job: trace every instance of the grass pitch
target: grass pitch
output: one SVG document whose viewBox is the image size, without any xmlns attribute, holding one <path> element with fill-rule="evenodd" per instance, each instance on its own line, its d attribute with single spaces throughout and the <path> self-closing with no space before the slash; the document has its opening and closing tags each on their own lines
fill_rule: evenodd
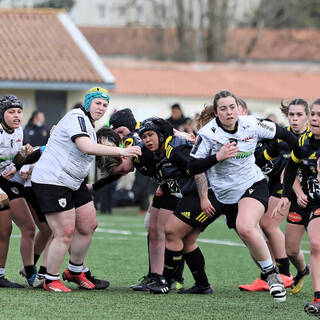
<svg viewBox="0 0 320 320">
<path fill-rule="evenodd" d="M 222 218 L 213 223 L 200 237 L 199 244 L 205 257 L 208 276 L 214 291 L 214 295 L 179 295 L 174 292 L 164 295 L 156 295 L 140 292 L 134 292 L 128 288 L 147 272 L 146 234 L 143 222 L 144 218 L 138 216 L 135 207 L 125 209 L 115 209 L 112 216 L 98 215 L 99 224 L 87 257 L 87 263 L 94 275 L 98 277 L 108 279 L 111 283 L 110 288 L 100 291 L 87 291 L 77 289 L 76 285 L 67 283 L 66 285 L 75 290 L 70 293 L 50 293 L 37 289 L 0 289 L 0 319 L 146 319 L 164 320 L 189 319 L 214 319 L 218 320 L 233 319 L 241 320 L 262 319 L 270 320 L 295 319 L 306 319 L 310 318 L 303 311 L 304 304 L 311 301 L 313 293 L 309 276 L 306 280 L 303 290 L 295 296 L 290 295 L 288 290 L 287 301 L 283 304 L 275 304 L 268 292 L 258 292 L 254 293 L 242 292 L 237 288 L 239 284 L 250 283 L 259 275 L 259 271 L 250 258 L 247 248 L 243 246 L 241 242 L 233 231 L 228 230 Z M 6 275 L 11 281 L 24 282 L 18 273 L 22 265 L 19 249 L 19 231 L 14 227 L 6 269 Z M 186 287 L 192 286 L 193 280 L 187 265 L 184 274 Z M 306 236 L 303 242 L 303 250 L 310 250 Z M 309 254 L 306 252 L 306 260 L 309 261 Z M 295 269 L 291 266 L 291 271 L 295 274 Z M 66 258 L 63 268 L 68 264 Z"/>
</svg>

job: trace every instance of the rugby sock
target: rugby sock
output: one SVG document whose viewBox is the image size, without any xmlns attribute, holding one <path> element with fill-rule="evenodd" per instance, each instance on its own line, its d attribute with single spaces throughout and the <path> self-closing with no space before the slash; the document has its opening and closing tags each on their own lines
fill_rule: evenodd
<svg viewBox="0 0 320 320">
<path fill-rule="evenodd" d="M 35 266 L 38 261 L 40 257 L 40 255 L 36 254 L 34 254 L 34 264 Z"/>
<path fill-rule="evenodd" d="M 206 274 L 205 271 L 205 262 L 204 257 L 199 247 L 193 251 L 184 255 L 185 260 L 194 278 L 196 284 L 199 284 L 206 287 L 210 285 Z"/>
<path fill-rule="evenodd" d="M 4 277 L 5 273 L 5 268 L 0 268 L 0 277 Z"/>
<path fill-rule="evenodd" d="M 279 269 L 279 273 L 286 275 L 286 276 L 290 276 L 290 267 L 289 258 L 287 257 L 285 258 L 279 259 L 275 259 L 276 265 L 277 265 Z"/>
<path fill-rule="evenodd" d="M 39 269 L 38 274 L 43 275 L 45 275 L 47 271 L 47 268 L 41 265 Z"/>
<path fill-rule="evenodd" d="M 164 266 L 163 275 L 168 283 L 170 285 L 171 285 L 173 274 L 182 258 L 183 257 L 182 250 L 180 251 L 174 251 L 168 250 L 166 247 L 165 252 L 165 257 Z"/>
<path fill-rule="evenodd" d="M 33 276 L 36 272 L 35 266 L 33 265 L 29 265 L 31 266 L 24 266 L 24 269 L 26 274 L 26 278 L 28 279 L 32 277 L 32 274 Z"/>
<path fill-rule="evenodd" d="M 89 272 L 89 268 L 88 267 L 84 267 L 86 268 L 83 268 L 82 272 L 85 273 Z"/>
<path fill-rule="evenodd" d="M 263 261 L 257 261 L 257 262 L 259 265 L 263 274 L 268 274 L 274 271 L 275 267 L 276 268 L 271 258 L 268 259 Z"/>
<path fill-rule="evenodd" d="M 183 274 L 184 269 L 184 265 L 185 261 L 183 256 L 182 258 L 178 263 L 176 270 L 175 269 L 172 277 L 172 278 L 177 281 L 181 283 L 182 282 L 184 281 Z"/>
<path fill-rule="evenodd" d="M 320 299 L 320 291 L 316 291 L 318 292 L 314 292 L 314 298 L 316 299 Z"/>
<path fill-rule="evenodd" d="M 83 263 L 80 264 L 76 264 L 70 261 L 69 261 L 68 265 L 68 269 L 71 275 L 80 275 L 83 269 Z"/>
<path fill-rule="evenodd" d="M 45 280 L 46 284 L 48 284 L 54 281 L 59 280 L 59 273 L 55 275 L 51 274 L 47 272 L 45 276 L 46 279 Z"/>
</svg>

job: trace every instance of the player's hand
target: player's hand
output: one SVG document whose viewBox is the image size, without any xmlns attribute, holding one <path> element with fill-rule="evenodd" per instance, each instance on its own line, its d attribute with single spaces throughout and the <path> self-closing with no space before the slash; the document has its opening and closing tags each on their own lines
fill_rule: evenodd
<svg viewBox="0 0 320 320">
<path fill-rule="evenodd" d="M 300 192 L 302 193 L 296 194 L 297 199 L 297 203 L 300 207 L 305 208 L 307 206 L 308 202 L 308 198 L 306 194 L 303 193 L 305 192 Z"/>
<path fill-rule="evenodd" d="M 33 152 L 33 147 L 29 144 L 25 144 L 27 145 L 22 146 L 20 150 L 21 155 L 25 158 L 26 157 Z"/>
<path fill-rule="evenodd" d="M 32 169 L 29 167 L 30 168 L 26 168 L 22 167 L 20 171 L 20 175 L 23 180 L 27 180 L 31 173 L 32 173 Z"/>
<path fill-rule="evenodd" d="M 91 184 L 86 184 L 86 188 L 87 187 L 89 191 L 93 191 L 93 185 Z"/>
<path fill-rule="evenodd" d="M 13 178 L 13 177 L 17 171 L 15 166 L 11 166 L 10 168 L 4 170 L 4 172 L 2 174 L 3 177 L 8 180 L 12 178 Z"/>
<path fill-rule="evenodd" d="M 133 146 L 131 147 L 123 148 L 119 148 L 121 149 L 120 154 L 120 155 L 125 156 L 137 156 L 141 155 L 142 151 L 141 153 L 141 148 L 138 146 Z"/>
<path fill-rule="evenodd" d="M 212 205 L 208 197 L 204 197 L 200 199 L 201 207 L 201 208 L 206 216 L 211 217 L 215 214 L 215 209 Z"/>
<path fill-rule="evenodd" d="M 287 216 L 289 211 L 290 205 L 291 204 L 288 198 L 287 197 L 282 197 L 273 211 L 271 215 L 272 218 L 276 218 L 276 217 L 280 216 L 284 217 Z"/>
<path fill-rule="evenodd" d="M 7 195 L 4 191 L 0 190 L 0 207 L 3 208 L 8 205 L 9 205 L 9 199 Z"/>
<path fill-rule="evenodd" d="M 217 161 L 220 161 L 231 158 L 236 156 L 238 151 L 239 151 L 239 147 L 237 146 L 235 142 L 227 142 L 227 143 L 223 145 L 221 149 L 218 151 L 216 155 Z"/>
</svg>

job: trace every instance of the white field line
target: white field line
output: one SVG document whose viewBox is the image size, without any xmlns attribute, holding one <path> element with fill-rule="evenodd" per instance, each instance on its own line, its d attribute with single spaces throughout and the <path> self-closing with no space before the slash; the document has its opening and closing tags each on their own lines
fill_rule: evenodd
<svg viewBox="0 0 320 320">
<path fill-rule="evenodd" d="M 147 233 L 145 232 L 134 232 L 134 233 L 130 231 L 124 230 L 111 229 L 97 228 L 95 233 L 105 233 L 115 235 L 119 235 L 118 237 L 116 236 L 107 237 L 99 236 L 94 236 L 95 241 L 96 240 L 106 240 L 104 239 L 113 240 L 117 240 L 121 241 L 121 240 L 125 241 L 130 240 L 140 240 L 142 236 L 143 237 L 146 237 Z M 211 239 L 201 238 L 197 240 L 199 242 L 212 244 L 228 246 L 245 247 L 244 243 L 239 242 L 235 242 L 227 240 L 221 240 Z M 14 235 L 11 235 L 11 238 L 20 238 L 22 237 L 18 234 Z M 306 254 L 310 254 L 310 250 L 301 250 Z"/>
<path fill-rule="evenodd" d="M 229 241 L 210 239 L 201 238 L 197 240 L 198 242 L 215 244 L 220 245 L 230 246 L 245 247 L 244 243 Z M 109 229 L 97 228 L 96 232 L 106 233 L 119 234 L 123 235 L 125 234 L 135 236 L 139 235 L 144 236 L 146 236 L 147 232 L 135 232 L 135 233 L 128 231 Z M 310 250 L 303 250 L 302 249 L 303 253 L 310 254 Z M 94 237 L 94 239 L 106 239 L 103 237 Z M 119 238 L 119 240 L 128 240 L 130 239 L 128 238 Z M 133 239 L 131 238 L 130 238 L 131 241 Z"/>
</svg>

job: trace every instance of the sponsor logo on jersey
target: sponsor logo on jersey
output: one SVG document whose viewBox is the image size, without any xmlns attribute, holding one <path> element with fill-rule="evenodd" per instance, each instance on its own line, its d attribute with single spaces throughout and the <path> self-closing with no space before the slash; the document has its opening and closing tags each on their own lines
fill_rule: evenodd
<svg viewBox="0 0 320 320">
<path fill-rule="evenodd" d="M 65 208 L 67 203 L 66 198 L 60 198 L 58 201 L 59 205 L 63 208 Z"/>
<path fill-rule="evenodd" d="M 18 188 L 14 187 L 12 187 L 11 190 L 14 194 L 18 195 L 19 193 L 19 192 Z"/>
<path fill-rule="evenodd" d="M 241 140 L 244 141 L 245 141 L 245 142 L 250 140 L 254 138 L 254 136 L 251 136 L 247 137 Z"/>
<path fill-rule="evenodd" d="M 16 141 L 16 143 L 18 143 L 22 141 L 22 140 L 18 138 Z"/>
<path fill-rule="evenodd" d="M 288 216 L 288 220 L 292 222 L 300 222 L 302 220 L 302 216 L 297 213 L 293 212 L 290 212 Z"/>
<path fill-rule="evenodd" d="M 241 159 L 250 157 L 253 153 L 253 151 L 248 151 L 250 152 L 242 152 L 238 153 L 235 157 L 232 158 L 234 159 Z"/>
<path fill-rule="evenodd" d="M 315 216 L 319 216 L 320 214 L 320 208 L 319 208 L 317 209 L 313 212 L 314 217 Z"/>
<path fill-rule="evenodd" d="M 181 212 L 181 216 L 182 215 L 187 218 L 190 219 L 190 212 Z"/>
</svg>

